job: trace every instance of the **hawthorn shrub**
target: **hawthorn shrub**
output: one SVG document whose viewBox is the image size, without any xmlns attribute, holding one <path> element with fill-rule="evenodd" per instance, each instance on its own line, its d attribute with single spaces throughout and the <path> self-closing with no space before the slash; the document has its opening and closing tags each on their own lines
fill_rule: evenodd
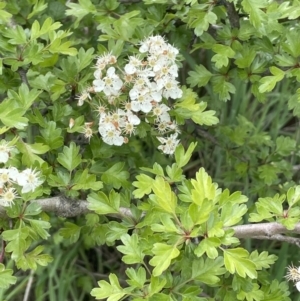
<svg viewBox="0 0 300 301">
<path fill-rule="evenodd" d="M 298 1 L 236 0 L 207 1 L 203 0 L 84 0 L 74 1 L 52 0 L 0 1 L 0 73 L 0 212 L 1 216 L 0 289 L 1 300 L 61 300 L 204 301 L 217 300 L 278 301 L 299 300 L 300 270 L 297 265 L 299 248 L 300 218 L 299 154 L 300 78 L 300 6 Z"/>
</svg>

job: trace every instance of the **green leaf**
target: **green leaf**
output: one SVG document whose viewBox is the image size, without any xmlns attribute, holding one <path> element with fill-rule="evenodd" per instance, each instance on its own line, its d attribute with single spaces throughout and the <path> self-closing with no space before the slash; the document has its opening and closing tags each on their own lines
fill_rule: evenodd
<svg viewBox="0 0 300 301">
<path fill-rule="evenodd" d="M 70 240 L 71 243 L 75 243 L 79 238 L 81 230 L 81 227 L 80 227 L 73 223 L 67 222 L 65 222 L 64 227 L 59 230 L 59 234 L 63 237 Z"/>
<path fill-rule="evenodd" d="M 12 269 L 5 269 L 5 267 L 1 262 L 0 264 L 0 287 L 1 289 L 5 289 L 9 287 L 11 285 L 15 284 L 17 280 L 17 277 L 13 276 L 12 277 L 13 271 Z M 1 15 L 1 10 L 0 13 Z"/>
<path fill-rule="evenodd" d="M 265 295 L 263 291 L 261 290 L 260 286 L 256 283 L 254 283 L 251 289 L 251 291 L 245 291 L 241 290 L 237 295 L 238 300 L 256 301 L 265 300 Z"/>
<path fill-rule="evenodd" d="M 208 258 L 214 259 L 218 257 L 218 252 L 217 248 L 221 245 L 221 242 L 219 238 L 215 237 L 209 237 L 202 239 L 199 244 L 194 251 L 195 255 L 199 257 L 200 257 L 205 253 L 207 254 Z"/>
<path fill-rule="evenodd" d="M 2 237 L 4 241 L 9 241 L 9 242 L 5 248 L 6 252 L 11 252 L 11 258 L 15 260 L 22 256 L 28 247 L 28 245 L 26 242 L 26 240 L 29 234 L 29 228 L 27 227 L 22 227 L 24 228 L 20 228 L 13 230 L 7 230 L 2 233 Z"/>
<path fill-rule="evenodd" d="M 152 190 L 152 184 L 154 180 L 150 177 L 144 174 L 140 174 L 142 175 L 139 175 L 135 178 L 139 181 L 135 181 L 131 184 L 135 187 L 138 187 L 133 192 L 134 197 L 139 199 L 143 197 L 146 194 L 150 194 Z"/>
<path fill-rule="evenodd" d="M 70 147 L 64 146 L 63 151 L 63 153 L 59 153 L 57 159 L 57 161 L 69 171 L 73 171 L 81 162 L 81 155 L 79 155 L 80 147 L 78 146 L 73 142 L 71 142 L 70 145 Z"/>
<path fill-rule="evenodd" d="M 290 137 L 280 136 L 276 138 L 276 147 L 275 152 L 281 155 L 282 156 L 289 156 L 293 152 L 296 150 L 296 141 Z"/>
<path fill-rule="evenodd" d="M 297 186 L 289 188 L 288 192 L 287 193 L 287 200 L 290 208 L 296 204 L 300 201 L 300 187 L 298 184 Z"/>
<path fill-rule="evenodd" d="M 128 171 L 123 171 L 125 164 L 124 162 L 120 162 L 115 164 L 104 172 L 101 178 L 102 181 L 107 184 L 112 185 L 115 189 L 119 189 L 120 187 L 129 188 L 130 186 L 128 181 L 126 180 L 130 177 Z"/>
<path fill-rule="evenodd" d="M 216 54 L 212 57 L 211 61 L 214 62 L 215 62 L 216 67 L 219 69 L 223 67 L 226 67 L 229 63 L 229 58 L 233 58 L 235 56 L 235 52 L 231 47 L 224 45 L 220 44 L 217 44 L 213 45 L 212 49 Z"/>
<path fill-rule="evenodd" d="M 22 154 L 22 163 L 25 165 L 30 166 L 34 165 L 35 161 L 37 161 L 41 166 L 45 161 L 39 156 L 35 154 L 42 154 L 46 153 L 49 149 L 49 147 L 40 143 L 31 144 L 31 145 L 22 141 L 17 143 L 17 146 L 19 150 Z"/>
<path fill-rule="evenodd" d="M 179 256 L 180 252 L 176 247 L 177 246 L 173 246 L 161 243 L 155 243 L 153 248 L 152 251 L 153 252 L 155 256 L 149 261 L 149 264 L 155 267 L 152 273 L 154 277 L 156 277 L 160 275 L 170 266 L 171 262 L 171 260 Z"/>
<path fill-rule="evenodd" d="M 109 198 L 102 192 L 98 192 L 97 194 L 93 192 L 86 198 L 89 203 L 87 208 L 99 214 L 104 214 L 119 213 L 120 201 L 120 196 L 119 194 L 114 192 L 115 191 L 111 191 L 110 195 L 109 193 Z"/>
<path fill-rule="evenodd" d="M 146 280 L 146 271 L 143 267 L 139 267 L 137 271 L 135 269 L 131 268 L 127 268 L 125 272 L 129 279 L 125 281 L 130 285 L 130 286 L 141 289 L 144 287 Z"/>
<path fill-rule="evenodd" d="M 134 234 L 130 236 L 128 234 L 124 234 L 126 235 L 121 236 L 121 240 L 124 245 L 122 246 L 117 246 L 117 249 L 122 253 L 126 255 L 122 257 L 122 261 L 127 264 L 143 263 L 143 259 L 145 255 L 142 251 L 141 246 L 139 242 L 139 238 L 137 234 Z"/>
<path fill-rule="evenodd" d="M 175 214 L 176 206 L 177 208 L 177 199 L 175 193 L 172 191 L 170 186 L 167 181 L 165 181 L 163 177 L 157 176 L 153 182 L 152 187 L 154 193 L 155 194 L 150 196 L 151 201 L 158 207 L 164 211 L 166 212 Z"/>
<path fill-rule="evenodd" d="M 200 105 L 199 109 L 191 114 L 191 117 L 194 122 L 200 125 L 205 125 L 210 126 L 219 123 L 219 119 L 215 116 L 216 112 L 212 110 L 204 111 L 207 105 L 207 103 L 205 103 L 201 102 Z"/>
<path fill-rule="evenodd" d="M 222 208 L 221 215 L 221 219 L 223 222 L 223 226 L 225 227 L 229 227 L 239 223 L 242 219 L 242 217 L 246 214 L 248 210 L 246 205 L 232 204 L 231 202 L 227 202 Z"/>
<path fill-rule="evenodd" d="M 46 254 L 42 254 L 40 253 L 44 250 L 44 246 L 39 246 L 30 252 L 26 253 L 20 258 L 16 261 L 17 267 L 20 269 L 26 270 L 28 269 L 35 270 L 37 269 L 37 265 L 45 266 L 49 265 L 47 264 L 53 260 L 53 259 L 50 255 Z"/>
<path fill-rule="evenodd" d="M 50 229 L 51 228 L 51 224 L 49 222 L 41 220 L 29 219 L 27 218 L 23 220 L 25 220 L 29 222 L 31 226 L 33 231 L 37 234 L 43 239 L 47 239 L 50 235 L 46 229 Z"/>
<path fill-rule="evenodd" d="M 212 73 L 207 70 L 203 65 L 196 65 L 195 67 L 195 71 L 192 71 L 188 72 L 189 77 L 187 79 L 187 83 L 192 87 L 199 86 L 197 87 L 202 87 L 206 85 L 208 83 L 212 76 Z"/>
<path fill-rule="evenodd" d="M 255 250 L 250 254 L 249 259 L 255 264 L 256 268 L 256 270 L 262 270 L 263 268 L 266 269 L 270 268 L 270 266 L 274 264 L 278 258 L 277 256 L 273 254 L 269 255 L 268 252 L 264 251 L 263 252 L 259 254 L 257 250 Z"/>
<path fill-rule="evenodd" d="M 44 0 L 38 0 L 40 1 L 36 1 L 30 14 L 28 14 L 27 19 L 29 19 L 33 17 L 33 16 L 38 14 L 40 13 L 47 8 L 48 4 L 44 4 Z"/>
<path fill-rule="evenodd" d="M 2 31 L 2 35 L 8 38 L 9 39 L 8 42 L 13 45 L 17 45 L 26 44 L 27 42 L 27 38 L 24 29 L 19 25 L 12 27 L 6 27 L 6 29 Z"/>
<path fill-rule="evenodd" d="M 48 145 L 51 150 L 56 149 L 62 146 L 64 140 L 62 136 L 62 131 L 60 128 L 56 128 L 56 124 L 54 121 L 50 121 L 43 125 L 44 129 L 40 129 L 40 134 L 41 132 L 42 137 L 38 136 L 37 139 L 38 142 L 41 142 L 47 145 Z"/>
<path fill-rule="evenodd" d="M 214 200 L 218 193 L 217 186 L 217 184 L 213 183 L 211 177 L 205 172 L 204 168 L 200 168 L 200 169 L 196 174 L 196 180 L 192 178 L 191 182 L 194 188 L 192 191 L 192 199 L 194 203 L 200 206 L 201 206 L 205 198 L 212 201 Z"/>
<path fill-rule="evenodd" d="M 195 28 L 194 33 L 198 36 L 202 36 L 203 32 L 208 30 L 210 24 L 214 25 L 217 21 L 217 15 L 211 11 L 205 12 L 200 10 L 196 8 L 197 6 L 195 8 L 195 9 L 190 8 L 189 15 L 190 17 L 189 26 Z"/>
<path fill-rule="evenodd" d="M 243 278 L 247 276 L 253 279 L 257 278 L 256 266 L 255 265 L 249 258 L 249 254 L 245 249 L 241 248 L 236 248 L 234 249 L 223 249 L 224 253 L 224 261 L 226 269 L 232 274 L 236 273 Z"/>
<path fill-rule="evenodd" d="M 261 78 L 259 82 L 262 84 L 259 87 L 259 91 L 260 93 L 269 92 L 273 90 L 277 82 L 281 81 L 284 78 L 285 72 L 274 66 L 272 66 L 271 68 L 270 66 L 270 71 L 273 76 L 268 76 Z"/>
<path fill-rule="evenodd" d="M 250 21 L 256 29 L 259 29 L 262 25 L 262 23 L 265 19 L 265 13 L 259 8 L 265 8 L 267 5 L 267 1 L 265 0 L 243 0 L 241 4 L 245 11 L 245 12 L 249 14 L 249 17 Z"/>
<path fill-rule="evenodd" d="M 184 148 L 181 144 L 176 148 L 175 153 L 175 159 L 177 164 L 179 168 L 185 166 L 190 160 L 193 152 L 197 145 L 197 143 L 193 143 L 193 141 L 189 146 L 186 152 L 185 153 Z"/>
<path fill-rule="evenodd" d="M 222 257 L 218 257 L 214 259 L 211 259 L 207 258 L 205 261 L 203 258 L 196 259 L 198 260 L 193 260 L 192 265 L 192 277 L 193 279 L 209 285 L 212 285 L 217 283 L 221 280 L 217 276 L 225 274 L 226 270 L 223 266 L 224 262 Z"/>
<path fill-rule="evenodd" d="M 91 291 L 91 295 L 97 299 L 104 299 L 108 298 L 107 301 L 117 301 L 121 299 L 122 297 L 126 295 L 126 291 L 120 286 L 118 279 L 116 275 L 111 273 L 109 277 L 110 284 L 106 281 L 102 280 L 97 283 L 101 287 L 99 288 L 95 288 Z"/>
<path fill-rule="evenodd" d="M 82 171 L 81 170 L 77 171 L 74 177 L 73 182 L 74 186 L 72 186 L 72 190 L 88 190 L 88 189 L 100 191 L 99 190 L 104 187 L 103 186 L 102 182 L 96 180 L 96 175 L 94 175 L 88 174 L 88 169 L 86 169 Z"/>
<path fill-rule="evenodd" d="M 189 207 L 188 211 L 190 216 L 191 217 L 193 222 L 195 225 L 199 225 L 205 223 L 208 219 L 210 215 L 211 212 L 215 209 L 215 205 L 211 200 L 205 199 L 204 199 L 201 204 L 201 206 L 195 203 L 192 203 Z"/>
</svg>

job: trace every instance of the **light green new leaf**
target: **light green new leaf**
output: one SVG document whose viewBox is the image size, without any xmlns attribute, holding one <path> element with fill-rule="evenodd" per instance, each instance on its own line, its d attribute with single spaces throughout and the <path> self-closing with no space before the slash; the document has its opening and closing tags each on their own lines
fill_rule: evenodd
<svg viewBox="0 0 300 301">
<path fill-rule="evenodd" d="M 207 85 L 212 76 L 212 73 L 207 70 L 203 65 L 196 65 L 195 67 L 195 71 L 192 71 L 188 72 L 189 77 L 187 78 L 187 82 L 191 87 L 195 87 L 196 86 L 201 87 Z"/>
<path fill-rule="evenodd" d="M 300 186 L 298 185 L 294 187 L 290 187 L 287 193 L 287 200 L 290 207 L 291 207 L 297 203 L 299 202 L 300 198 Z"/>
<path fill-rule="evenodd" d="M 169 245 L 161 243 L 155 243 L 153 248 L 152 251 L 153 252 L 155 256 L 149 261 L 150 265 L 155 266 L 153 273 L 152 273 L 154 277 L 156 277 L 160 275 L 170 266 L 171 262 L 171 260 L 179 256 L 180 252 L 176 247 L 176 246 Z"/>
<path fill-rule="evenodd" d="M 253 285 L 251 289 L 251 291 L 246 291 L 240 290 L 240 291 L 237 295 L 237 299 L 240 300 L 255 301 L 266 300 L 264 292 L 262 291 L 260 286 L 257 283 L 253 283 Z M 271 300 L 270 298 L 269 300 Z M 272 300 L 274 300 L 273 298 Z"/>
<path fill-rule="evenodd" d="M 136 187 L 138 188 L 133 191 L 133 193 L 134 197 L 139 199 L 143 197 L 146 194 L 150 194 L 152 189 L 152 184 L 154 180 L 150 177 L 144 174 L 140 174 L 142 175 L 139 175 L 135 178 L 139 181 L 135 181 L 131 184 Z"/>
<path fill-rule="evenodd" d="M 214 259 L 218 256 L 218 252 L 217 248 L 221 245 L 221 242 L 219 238 L 215 237 L 208 237 L 206 238 L 201 240 L 199 244 L 194 251 L 195 255 L 199 257 L 201 257 L 205 252 L 209 258 Z"/>
<path fill-rule="evenodd" d="M 169 213 L 173 213 L 174 215 L 177 205 L 177 198 L 175 194 L 171 189 L 170 184 L 166 181 L 165 181 L 163 177 L 157 176 L 153 182 L 152 187 L 154 193 L 155 194 L 150 196 L 150 198 L 155 205 L 165 211 Z"/>
<path fill-rule="evenodd" d="M 28 245 L 26 242 L 26 240 L 29 234 L 29 228 L 27 227 L 23 227 L 17 229 L 11 230 L 7 230 L 3 232 L 2 231 L 2 236 L 3 240 L 8 241 L 10 241 L 9 242 L 5 248 L 6 252 L 11 252 L 11 258 L 14 259 L 21 257 L 28 247 Z"/>
<path fill-rule="evenodd" d="M 185 153 L 184 148 L 181 144 L 176 148 L 175 153 L 175 159 L 178 166 L 180 168 L 184 166 L 189 162 L 192 155 L 192 153 L 197 145 L 197 143 L 192 142 Z"/>
<path fill-rule="evenodd" d="M 259 91 L 260 93 L 269 92 L 273 90 L 277 82 L 281 81 L 284 78 L 285 72 L 274 66 L 272 66 L 271 68 L 270 66 L 270 71 L 273 76 L 268 76 L 261 78 L 259 82 L 262 84 L 259 87 Z"/>
<path fill-rule="evenodd" d="M 205 172 L 204 168 L 200 168 L 200 169 L 196 174 L 196 180 L 192 178 L 191 182 L 194 188 L 192 191 L 192 199 L 194 203 L 200 206 L 202 205 L 204 199 L 206 198 L 213 201 L 218 194 L 219 192 L 217 188 L 217 184 L 213 183 L 211 177 Z"/>
<path fill-rule="evenodd" d="M 63 153 L 59 153 L 58 156 L 57 161 L 69 171 L 73 171 L 81 162 L 81 155 L 79 155 L 80 147 L 78 146 L 73 142 L 71 142 L 70 145 L 70 147 L 64 146 L 63 151 Z"/>
<path fill-rule="evenodd" d="M 161 295 L 156 299 L 157 298 L 155 297 L 159 295 L 158 293 L 163 289 L 167 282 L 166 277 L 162 278 L 163 277 L 155 277 L 152 275 L 148 289 L 149 295 L 152 296 L 151 300 L 160 300 L 165 301 L 165 300 L 172 301 L 169 299 L 167 299 L 162 296 L 167 296 L 164 294 L 159 294 Z"/>
<path fill-rule="evenodd" d="M 28 269 L 35 270 L 37 269 L 37 265 L 45 266 L 49 265 L 47 264 L 53 260 L 53 259 L 50 255 L 46 254 L 41 254 L 44 249 L 44 246 L 39 246 L 30 252 L 26 253 L 16 261 L 17 267 L 20 269 L 26 270 Z"/>
<path fill-rule="evenodd" d="M 98 284 L 100 288 L 95 288 L 91 291 L 91 295 L 97 299 L 106 299 L 107 297 L 107 301 L 116 301 L 120 300 L 123 296 L 125 296 L 127 292 L 120 286 L 118 279 L 116 275 L 111 273 L 109 276 L 109 279 L 110 283 L 104 280 L 99 281 Z"/>
<path fill-rule="evenodd" d="M 142 267 L 138 267 L 140 268 L 136 271 L 135 269 L 131 268 L 127 268 L 125 272 L 126 274 L 129 278 L 129 279 L 125 281 L 131 286 L 141 289 L 143 288 L 146 281 L 146 270 Z"/>
<path fill-rule="evenodd" d="M 192 220 L 195 225 L 199 225 L 205 223 L 208 219 L 210 215 L 211 212 L 215 209 L 215 205 L 211 200 L 205 199 L 202 202 L 201 206 L 195 203 L 192 203 L 189 207 L 188 211 L 190 216 Z"/>
<path fill-rule="evenodd" d="M 246 205 L 245 204 L 241 205 L 237 204 L 233 204 L 228 202 L 222 208 L 221 215 L 221 219 L 223 222 L 223 226 L 225 227 L 229 227 L 239 223 L 248 210 Z"/>
<path fill-rule="evenodd" d="M 219 119 L 215 116 L 216 112 L 217 111 L 212 110 L 204 111 L 203 112 L 200 108 L 197 112 L 193 112 L 191 118 L 194 122 L 200 125 L 204 125 L 211 126 L 219 123 Z"/>
<path fill-rule="evenodd" d="M 12 269 L 5 269 L 5 267 L 1 262 L 0 264 L 0 287 L 1 289 L 5 289 L 9 287 L 11 285 L 15 284 L 17 280 L 17 277 L 13 276 L 12 277 L 13 271 Z M 0 13 L 1 15 L 1 10 Z"/>
<path fill-rule="evenodd" d="M 47 239 L 50 235 L 46 230 L 51 228 L 51 224 L 48 222 L 47 221 L 24 218 L 24 220 L 29 222 L 31 226 L 33 231 L 37 234 L 43 239 Z"/>
<path fill-rule="evenodd" d="M 255 250 L 250 254 L 249 259 L 255 264 L 256 268 L 256 270 L 262 270 L 263 268 L 267 269 L 271 267 L 270 266 L 274 264 L 278 258 L 277 256 L 273 254 L 269 255 L 268 252 L 264 251 L 263 252 L 259 254 L 257 250 Z"/>
<path fill-rule="evenodd" d="M 124 245 L 118 246 L 117 247 L 117 248 L 121 253 L 126 254 L 122 257 L 122 261 L 127 264 L 143 263 L 143 259 L 145 255 L 142 251 L 141 246 L 139 243 L 139 238 L 137 234 L 130 235 L 126 234 L 122 236 L 121 235 L 121 240 Z"/>
<path fill-rule="evenodd" d="M 237 248 L 233 249 L 223 249 L 224 253 L 224 258 L 225 268 L 232 274 L 236 273 L 240 276 L 244 278 L 247 276 L 253 279 L 257 278 L 256 266 L 253 261 L 249 259 L 249 254 L 245 249 L 241 248 Z"/>
<path fill-rule="evenodd" d="M 94 211 L 99 214 L 104 214 L 102 215 L 113 213 L 119 213 L 120 201 L 120 195 L 112 190 L 108 198 L 104 193 L 100 191 L 101 192 L 96 193 L 92 193 L 88 195 L 87 200 L 89 204 L 88 205 L 88 209 Z"/>
</svg>

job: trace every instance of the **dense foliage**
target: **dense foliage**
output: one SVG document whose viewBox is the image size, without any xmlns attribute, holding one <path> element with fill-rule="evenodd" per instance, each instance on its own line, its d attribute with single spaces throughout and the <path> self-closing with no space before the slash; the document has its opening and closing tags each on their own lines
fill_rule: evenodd
<svg viewBox="0 0 300 301">
<path fill-rule="evenodd" d="M 300 300 L 296 288 L 300 290 L 300 271 L 297 266 L 300 241 L 296 235 L 300 230 L 299 142 L 300 92 L 300 2 L 273 0 L 118 0 L 81 0 L 77 1 L 45 0 L 0 1 L 0 211 L 1 217 L 0 300 L 62 300 L 203 301 L 218 300 L 277 301 Z"/>
</svg>

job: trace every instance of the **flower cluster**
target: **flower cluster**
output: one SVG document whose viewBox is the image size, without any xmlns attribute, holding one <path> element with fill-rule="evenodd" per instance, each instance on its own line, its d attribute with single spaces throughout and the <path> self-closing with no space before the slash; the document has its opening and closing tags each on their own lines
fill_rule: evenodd
<svg viewBox="0 0 300 301">
<path fill-rule="evenodd" d="M 295 287 L 296 285 L 297 290 L 300 291 L 300 267 L 297 268 L 292 265 L 287 268 L 288 270 L 288 274 L 287 272 L 286 278 L 289 282 L 290 281 L 296 282 Z"/>
<path fill-rule="evenodd" d="M 98 93 L 102 101 L 97 110 L 99 114 L 99 132 L 104 142 L 110 145 L 115 145 L 119 146 L 128 142 L 130 136 L 135 134 L 136 130 L 142 121 L 152 124 L 159 136 L 170 134 L 172 135 L 165 137 L 158 137 L 158 140 L 161 144 L 158 148 L 167 154 L 173 154 L 179 142 L 177 138 L 179 130 L 175 121 L 172 121 L 169 112 L 171 108 L 165 104 L 170 99 L 176 99 L 182 97 L 182 91 L 178 85 L 176 78 L 178 75 L 178 67 L 176 64 L 177 49 L 165 41 L 163 37 L 159 36 L 152 36 L 142 41 L 139 49 L 140 55 L 130 56 L 128 62 L 122 70 L 117 64 L 117 58 L 110 53 L 98 57 L 95 68 L 93 86 L 83 91 L 78 98 L 78 105 L 82 105 L 84 101 L 91 99 L 90 93 Z"/>
<path fill-rule="evenodd" d="M 5 207 L 10 206 L 14 203 L 14 201 L 18 196 L 17 191 L 15 185 L 22 186 L 21 193 L 25 193 L 33 191 L 44 182 L 38 177 L 40 176 L 39 172 L 28 168 L 21 172 L 19 172 L 14 166 L 9 168 L 0 168 L 0 205 Z"/>
</svg>

